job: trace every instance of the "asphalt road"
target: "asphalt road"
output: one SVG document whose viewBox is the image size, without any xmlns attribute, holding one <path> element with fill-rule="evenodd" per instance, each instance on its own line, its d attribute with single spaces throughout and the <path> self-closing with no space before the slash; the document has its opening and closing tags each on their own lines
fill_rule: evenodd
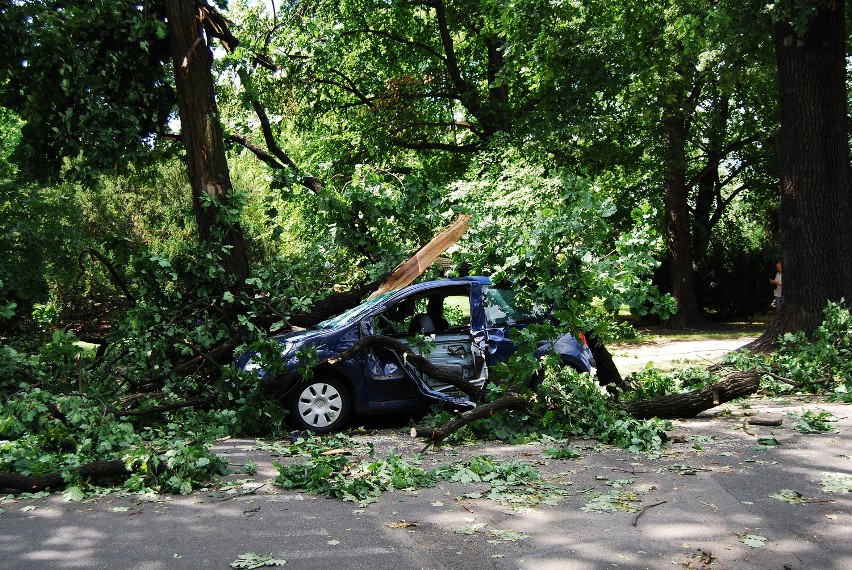
<svg viewBox="0 0 852 570">
<path fill-rule="evenodd" d="M 241 555 L 254 552 L 286 560 L 285 568 L 319 570 L 362 569 L 601 569 L 605 568 L 786 569 L 847 570 L 852 567 L 852 423 L 850 407 L 805 397 L 788 400 L 751 399 L 747 405 L 729 404 L 693 420 L 676 422 L 672 443 L 659 455 L 635 454 L 579 439 L 569 443 L 582 456 L 575 460 L 547 460 L 542 454 L 544 446 L 487 444 L 430 451 L 423 456 L 423 467 L 435 467 L 480 454 L 531 463 L 542 475 L 544 483 L 565 493 L 556 504 L 524 508 L 487 499 L 461 498 L 465 493 L 487 490 L 487 483 L 441 483 L 434 488 L 385 494 L 377 503 L 365 506 L 277 488 L 271 481 L 277 473 L 272 461 L 294 461 L 259 449 L 254 439 L 221 441 L 217 449 L 237 471 L 249 458 L 259 467 L 255 476 L 233 475 L 216 487 L 184 496 L 123 496 L 115 493 L 79 502 L 64 502 L 59 495 L 42 498 L 7 497 L 0 502 L 0 565 L 10 569 L 227 569 Z M 399 428 L 385 428 L 354 436 L 360 444 L 373 443 L 379 456 L 391 450 L 407 457 L 423 447 Z M 807 410 L 832 412 L 836 432 L 806 435 L 792 428 L 797 420 L 789 414 Z M 639 511 L 602 513 L 592 502 L 593 495 L 616 496 Z M 780 427 L 753 427 L 744 422 L 754 417 L 783 419 Z M 775 438 L 778 446 L 759 445 L 759 439 Z"/>
</svg>

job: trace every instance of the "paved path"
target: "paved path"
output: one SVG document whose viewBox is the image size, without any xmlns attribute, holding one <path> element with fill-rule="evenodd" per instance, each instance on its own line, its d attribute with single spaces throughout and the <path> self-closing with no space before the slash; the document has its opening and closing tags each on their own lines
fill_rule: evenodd
<svg viewBox="0 0 852 570">
<path fill-rule="evenodd" d="M 531 463 L 541 472 L 545 482 L 568 493 L 558 504 L 521 510 L 486 499 L 459 498 L 466 493 L 486 490 L 483 484 L 442 483 L 431 489 L 385 494 L 378 503 L 364 507 L 274 487 L 274 461 L 293 461 L 259 450 L 254 440 L 237 439 L 221 442 L 217 450 L 237 469 L 251 458 L 259 471 L 243 484 L 202 491 L 183 497 L 144 497 L 112 495 L 82 502 L 63 502 L 59 496 L 36 499 L 6 497 L 0 504 L 0 558 L 3 569 L 226 569 L 239 555 L 252 551 L 286 560 L 285 568 L 310 570 L 501 569 L 671 569 L 847 570 L 852 567 L 852 420 L 849 407 L 808 397 L 785 400 L 752 399 L 745 405 L 727 404 L 723 413 L 676 423 L 672 443 L 660 455 L 634 454 L 580 439 L 569 444 L 583 455 L 576 461 L 546 460 L 541 446 L 486 444 L 428 452 L 423 467 L 433 467 L 481 454 Z M 406 457 L 422 447 L 398 429 L 384 429 L 356 437 L 362 443 L 372 443 L 380 456 L 392 449 Z M 796 420 L 787 413 L 826 409 L 838 417 L 835 433 L 804 435 L 793 429 Z M 638 512 L 586 512 L 593 493 L 620 493 L 645 510 Z M 782 418 L 782 427 L 766 428 L 743 423 L 754 415 Z M 825 487 L 832 478 L 846 482 L 845 493 Z M 785 489 L 796 492 L 792 503 L 772 497 Z M 774 437 L 779 446 L 758 446 L 759 439 Z"/>
<path fill-rule="evenodd" d="M 669 368 L 678 363 L 689 362 L 699 365 L 705 366 L 712 363 L 716 363 L 725 355 L 753 341 L 757 337 L 736 337 L 738 338 L 703 340 L 651 340 L 640 343 L 617 343 L 609 347 L 616 365 L 624 376 L 632 372 L 638 371 L 648 363 L 653 363 L 657 368 L 664 369 Z"/>
</svg>

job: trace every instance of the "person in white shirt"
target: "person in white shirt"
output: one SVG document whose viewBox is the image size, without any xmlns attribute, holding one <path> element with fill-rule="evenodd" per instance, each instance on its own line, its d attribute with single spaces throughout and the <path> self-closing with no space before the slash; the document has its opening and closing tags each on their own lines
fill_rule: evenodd
<svg viewBox="0 0 852 570">
<path fill-rule="evenodd" d="M 774 286 L 775 288 L 774 292 L 775 304 L 776 309 L 780 309 L 781 305 L 783 301 L 782 290 L 782 264 L 780 261 L 776 263 L 776 268 L 777 272 L 775 278 L 769 280 L 770 284 Z"/>
</svg>

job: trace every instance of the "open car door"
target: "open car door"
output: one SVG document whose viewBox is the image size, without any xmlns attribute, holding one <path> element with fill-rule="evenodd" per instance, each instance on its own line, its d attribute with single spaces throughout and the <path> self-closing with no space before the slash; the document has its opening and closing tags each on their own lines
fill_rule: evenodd
<svg viewBox="0 0 852 570">
<path fill-rule="evenodd" d="M 432 364 L 464 379 L 480 389 L 487 382 L 488 371 L 482 346 L 475 339 L 471 327 L 471 287 L 461 286 L 448 289 L 422 292 L 404 299 L 373 318 L 373 333 L 390 336 L 409 346 L 413 353 L 423 356 Z M 369 382 L 370 399 L 404 398 L 413 395 L 412 388 L 422 396 L 467 408 L 475 405 L 466 395 L 453 386 L 425 375 L 406 362 L 402 356 L 388 350 L 378 348 L 365 350 L 364 361 Z"/>
</svg>

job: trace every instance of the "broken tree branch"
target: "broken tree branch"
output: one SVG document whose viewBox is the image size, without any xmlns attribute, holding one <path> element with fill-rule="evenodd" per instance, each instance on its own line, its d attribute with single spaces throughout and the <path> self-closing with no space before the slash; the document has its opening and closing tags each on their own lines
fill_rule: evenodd
<svg viewBox="0 0 852 570">
<path fill-rule="evenodd" d="M 74 284 L 75 289 L 85 272 L 85 268 L 83 264 L 83 258 L 88 255 L 97 260 L 106 268 L 114 283 L 121 291 L 125 297 L 131 304 L 135 304 L 135 298 L 130 291 L 124 279 L 108 258 L 96 250 L 90 248 L 86 248 L 79 254 L 78 261 L 80 269 L 80 274 Z"/>
<path fill-rule="evenodd" d="M 469 227 L 468 223 L 471 218 L 470 214 L 460 214 L 454 221 L 407 260 L 395 268 L 391 274 L 369 298 L 373 298 L 385 292 L 397 290 L 411 283 L 423 274 L 432 264 L 448 247 L 457 242 Z"/>
<path fill-rule="evenodd" d="M 491 416 L 498 411 L 504 409 L 524 409 L 528 403 L 528 399 L 519 394 L 507 394 L 507 395 L 488 403 L 479 406 L 456 416 L 439 428 L 418 428 L 412 429 L 412 437 L 424 437 L 430 441 L 427 447 L 438 444 L 460 428 L 476 420 Z"/>
<path fill-rule="evenodd" d="M 68 484 L 63 477 L 63 471 L 37 476 L 28 476 L 11 473 L 0 473 L 0 489 L 13 489 L 30 492 L 42 491 L 48 489 L 56 490 L 64 487 Z M 94 462 L 69 471 L 77 474 L 84 479 L 100 479 L 130 474 L 123 460 L 108 460 Z"/>
<path fill-rule="evenodd" d="M 653 417 L 664 418 L 684 418 L 693 417 L 702 412 L 726 402 L 755 393 L 758 389 L 763 372 L 751 369 L 744 371 L 734 371 L 718 382 L 691 392 L 637 400 L 627 403 L 623 408 L 636 417 L 642 419 L 648 419 Z"/>
<path fill-rule="evenodd" d="M 645 506 L 644 505 L 638 514 L 633 518 L 632 526 L 637 526 L 638 521 L 640 517 L 644 514 L 646 510 L 666 503 L 668 501 L 663 501 Z"/>
</svg>

